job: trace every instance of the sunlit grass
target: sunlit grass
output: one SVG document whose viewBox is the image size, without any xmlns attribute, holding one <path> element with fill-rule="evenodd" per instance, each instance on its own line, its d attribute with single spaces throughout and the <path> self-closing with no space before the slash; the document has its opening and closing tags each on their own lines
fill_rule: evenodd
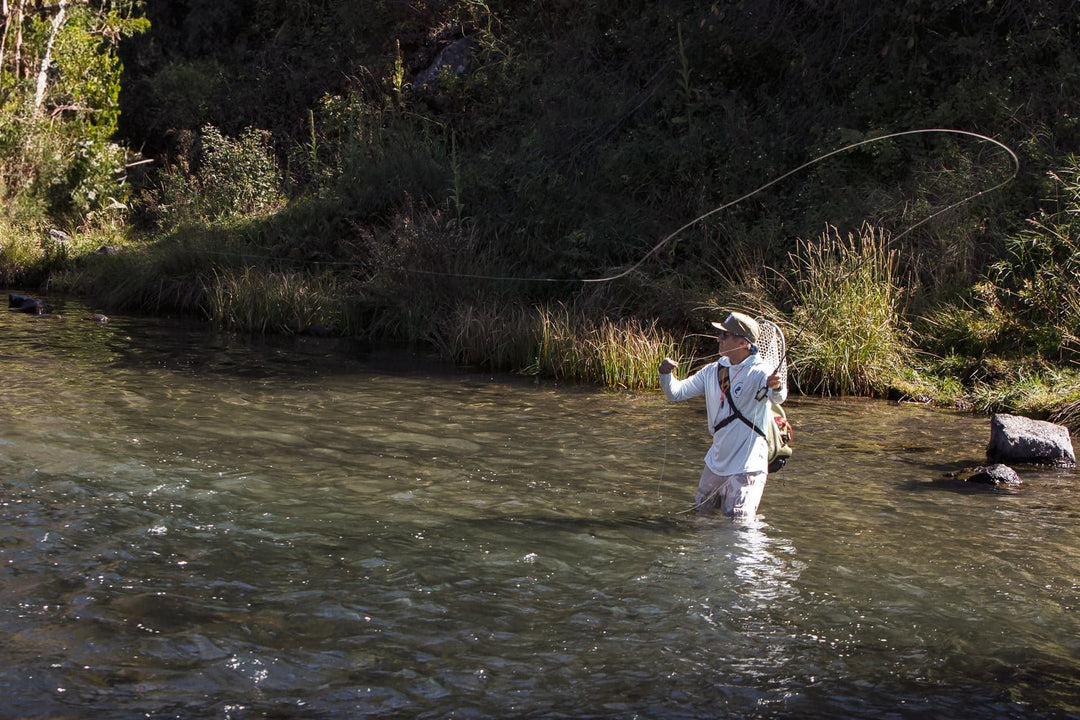
<svg viewBox="0 0 1080 720">
<path fill-rule="evenodd" d="M 0 283 L 7 285 L 17 285 L 22 282 L 31 274 L 35 273 L 43 263 L 45 254 L 41 236 L 18 227 L 0 217 Z"/>
<path fill-rule="evenodd" d="M 565 380 L 595 382 L 610 387 L 637 389 L 658 387 L 657 367 L 664 357 L 679 354 L 679 344 L 670 334 L 658 328 L 655 323 L 646 323 L 634 318 L 618 321 L 605 318 L 596 320 L 585 314 L 573 312 L 565 306 L 539 309 L 540 340 L 535 361 L 529 372 Z"/>
</svg>

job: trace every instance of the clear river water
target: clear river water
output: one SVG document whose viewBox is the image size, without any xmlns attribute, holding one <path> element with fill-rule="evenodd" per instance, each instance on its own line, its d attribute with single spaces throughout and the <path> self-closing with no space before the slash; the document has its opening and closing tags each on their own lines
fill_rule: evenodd
<svg viewBox="0 0 1080 720">
<path fill-rule="evenodd" d="M 203 324 L 116 317 L 104 325 L 85 319 L 90 310 L 69 300 L 55 316 L 0 315 L 0 718 L 1080 718 L 1080 493 L 1072 471 L 1021 469 L 1021 489 L 967 491 L 941 479 L 944 472 L 983 461 L 990 428 L 987 417 L 865 400 L 792 398 L 796 452 L 786 469 L 770 478 L 756 522 L 740 522 L 688 512 L 708 439 L 701 403 L 668 404 L 656 393 L 612 392 L 461 371 L 423 358 L 330 339 L 251 340 L 217 332 Z"/>
</svg>

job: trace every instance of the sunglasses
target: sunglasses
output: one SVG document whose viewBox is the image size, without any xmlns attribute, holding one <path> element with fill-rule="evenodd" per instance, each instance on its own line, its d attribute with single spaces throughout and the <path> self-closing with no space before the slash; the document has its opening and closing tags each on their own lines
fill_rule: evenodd
<svg viewBox="0 0 1080 720">
<path fill-rule="evenodd" d="M 734 333 L 724 330 L 720 330 L 717 336 L 719 340 L 726 340 L 731 337 L 740 337 Z"/>
</svg>

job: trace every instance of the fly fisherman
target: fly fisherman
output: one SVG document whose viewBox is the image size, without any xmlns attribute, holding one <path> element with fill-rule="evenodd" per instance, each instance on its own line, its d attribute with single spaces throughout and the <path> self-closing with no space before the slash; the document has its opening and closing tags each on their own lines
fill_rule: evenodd
<svg viewBox="0 0 1080 720">
<path fill-rule="evenodd" d="M 674 402 L 704 395 L 712 445 L 707 453 L 695 500 L 698 511 L 719 509 L 726 514 L 753 519 L 761 500 L 768 475 L 768 443 L 763 433 L 771 421 L 770 402 L 782 403 L 786 398 L 786 391 L 776 370 L 761 359 L 757 351 L 758 322 L 744 314 L 733 311 L 724 321 L 711 323 L 718 331 L 720 361 L 708 365 L 683 381 L 673 375 L 678 363 L 666 357 L 659 366 L 660 383 L 666 397 Z"/>
</svg>

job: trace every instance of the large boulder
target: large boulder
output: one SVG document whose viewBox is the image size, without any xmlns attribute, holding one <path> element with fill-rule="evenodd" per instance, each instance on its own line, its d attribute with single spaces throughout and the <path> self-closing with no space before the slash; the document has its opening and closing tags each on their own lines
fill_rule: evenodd
<svg viewBox="0 0 1080 720">
<path fill-rule="evenodd" d="M 1067 468 L 1074 468 L 1077 464 L 1068 428 L 1052 423 L 1009 414 L 994 414 L 991 420 L 990 441 L 987 450 L 987 457 L 991 462 L 1036 464 Z"/>
<path fill-rule="evenodd" d="M 422 90 L 430 88 L 437 84 L 442 73 L 446 71 L 458 76 L 468 73 L 476 66 L 476 54 L 480 45 L 470 37 L 463 37 L 451 43 L 442 49 L 428 67 L 417 74 L 412 84 L 413 90 Z"/>
</svg>

